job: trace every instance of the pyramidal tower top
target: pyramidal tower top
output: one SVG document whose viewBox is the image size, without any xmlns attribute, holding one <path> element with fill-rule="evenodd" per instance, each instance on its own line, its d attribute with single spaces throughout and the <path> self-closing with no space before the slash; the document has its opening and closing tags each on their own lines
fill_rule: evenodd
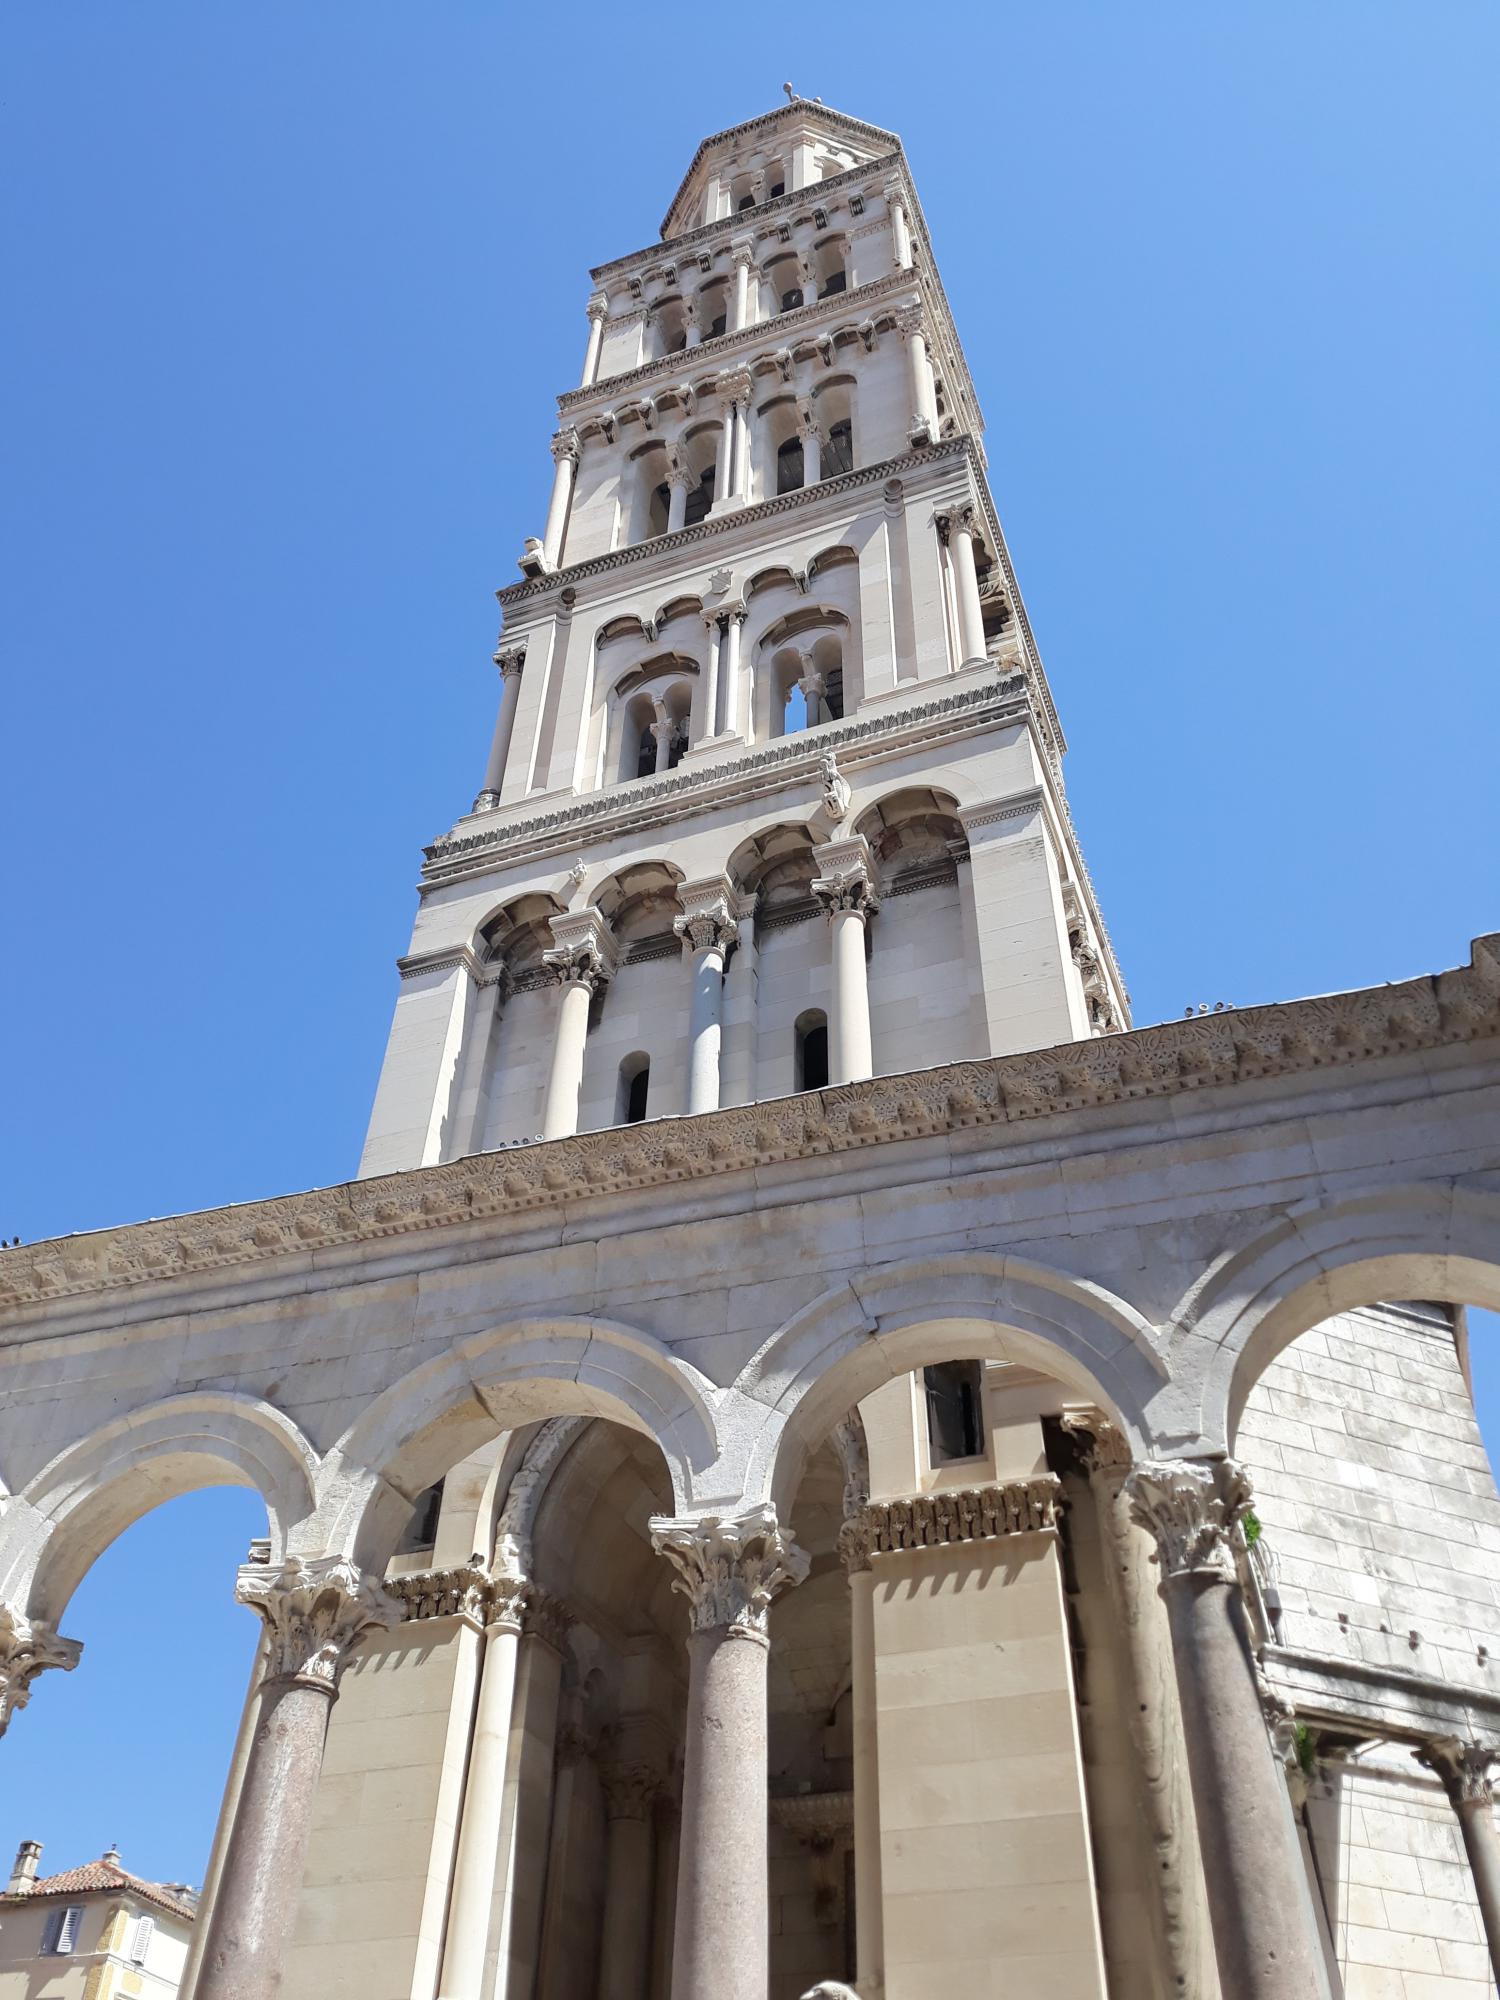
<svg viewBox="0 0 1500 2000">
<path fill-rule="evenodd" d="M 667 1118 L 957 1060 L 1087 1039 L 1128 1025 L 1128 1004 L 1066 808 L 1061 731 L 987 484 L 980 410 L 899 138 L 789 90 L 788 103 L 701 142 L 653 244 L 593 268 L 582 380 L 561 394 L 544 531 L 523 543 L 519 580 L 502 589 L 499 714 L 474 808 L 426 850 L 418 913 L 360 1171 L 369 1175 L 619 1123 Z"/>
</svg>

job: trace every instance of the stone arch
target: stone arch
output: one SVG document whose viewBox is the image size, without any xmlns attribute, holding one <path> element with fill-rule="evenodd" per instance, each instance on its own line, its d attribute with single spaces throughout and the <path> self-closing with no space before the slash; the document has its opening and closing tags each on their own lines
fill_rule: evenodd
<svg viewBox="0 0 1500 2000">
<path fill-rule="evenodd" d="M 734 1385 L 737 1398 L 760 1409 L 760 1421 L 745 1426 L 749 1438 L 743 1488 L 750 1505 L 767 1498 L 784 1511 L 809 1454 L 853 1405 L 886 1381 L 934 1361 L 950 1359 L 1020 1359 L 1056 1375 L 1105 1411 L 1134 1443 L 1143 1435 L 1143 1413 L 1168 1377 L 1150 1326 L 1127 1302 L 1098 1285 L 1011 1257 L 979 1252 L 896 1265 L 848 1279 L 794 1315 L 751 1359 Z"/>
<path fill-rule="evenodd" d="M 1278 1222 L 1248 1242 L 1225 1252 L 1180 1300 L 1172 1315 L 1168 1350 L 1174 1375 L 1200 1396 L 1202 1436 L 1211 1447 L 1228 1446 L 1253 1385 L 1273 1359 L 1298 1336 L 1338 1313 L 1387 1300 L 1414 1299 L 1483 1306 L 1500 1312 L 1500 1192 L 1443 1182 L 1365 1190 L 1333 1203 L 1310 1201 L 1288 1209 Z"/>
<path fill-rule="evenodd" d="M 512 1321 L 465 1338 L 404 1376 L 371 1403 L 330 1452 L 320 1493 L 319 1524 L 327 1551 L 348 1554 L 364 1567 L 382 1572 L 417 1497 L 452 1465 L 502 1431 L 562 1416 L 604 1417 L 652 1437 L 664 1455 L 678 1505 L 689 1506 L 698 1477 L 718 1456 L 717 1429 L 707 1380 L 649 1333 L 614 1320 L 540 1316 Z"/>
<path fill-rule="evenodd" d="M 161 1503 L 200 1488 L 229 1484 L 259 1490 L 266 1503 L 273 1562 L 281 1560 L 300 1525 L 312 1516 L 319 1468 L 318 1455 L 291 1418 L 259 1398 L 227 1392 L 201 1391 L 172 1397 L 123 1414 L 55 1456 L 8 1502 L 0 1535 L 0 1602 L 25 1609 L 30 1617 L 55 1625 L 92 1562 L 135 1521 Z"/>
</svg>

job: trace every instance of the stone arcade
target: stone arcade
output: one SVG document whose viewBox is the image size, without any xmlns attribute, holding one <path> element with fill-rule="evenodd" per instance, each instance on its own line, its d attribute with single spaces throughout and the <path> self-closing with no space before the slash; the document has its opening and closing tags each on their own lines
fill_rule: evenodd
<svg viewBox="0 0 1500 2000">
<path fill-rule="evenodd" d="M 187 1978 L 196 2000 L 791 2000 L 821 1981 L 892 1999 L 1482 2000 L 1500 1940 L 1491 1768 L 1500 1725 L 1500 1511 L 1465 1387 L 1465 1303 L 1500 1306 L 1500 938 L 1476 939 L 1468 965 L 1403 984 L 1136 1029 L 1062 792 L 1063 737 L 986 485 L 979 410 L 897 138 L 797 98 L 700 146 L 653 246 L 595 270 L 582 383 L 562 396 L 550 506 L 503 601 L 499 718 L 475 807 L 431 847 L 360 1175 L 346 1186 L 6 1251 L 0 1272 L 0 1727 L 45 1667 L 78 1668 L 67 1600 L 101 1547 L 167 1495 L 226 1480 L 260 1490 L 270 1523 L 237 1585 L 264 1625 Z"/>
</svg>

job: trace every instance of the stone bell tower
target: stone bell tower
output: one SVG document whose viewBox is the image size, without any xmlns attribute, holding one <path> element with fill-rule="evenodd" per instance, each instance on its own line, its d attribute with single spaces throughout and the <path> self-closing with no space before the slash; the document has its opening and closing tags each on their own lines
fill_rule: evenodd
<svg viewBox="0 0 1500 2000">
<path fill-rule="evenodd" d="M 524 542 L 520 580 L 501 590 L 500 716 L 474 807 L 426 850 L 419 909 L 360 1171 L 381 1174 L 540 1137 L 689 1113 L 943 1063 L 1081 1040 L 1128 1025 L 1127 1000 L 1073 831 L 1062 785 L 1063 737 L 988 488 L 981 414 L 899 139 L 815 102 L 796 100 L 702 142 L 652 244 L 594 269 L 582 381 L 561 396 L 544 533 Z"/>
</svg>

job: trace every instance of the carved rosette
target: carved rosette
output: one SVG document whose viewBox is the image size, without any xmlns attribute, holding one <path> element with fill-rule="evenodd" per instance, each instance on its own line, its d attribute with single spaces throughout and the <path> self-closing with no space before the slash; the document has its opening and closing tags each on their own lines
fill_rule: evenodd
<svg viewBox="0 0 1500 2000">
<path fill-rule="evenodd" d="M 1244 1471 L 1231 1459 L 1215 1461 L 1160 1461 L 1141 1464 L 1130 1475 L 1127 1487 L 1133 1518 L 1153 1534 L 1163 1583 L 1186 1576 L 1210 1576 L 1233 1582 L 1237 1577 L 1235 1530 L 1250 1504 L 1251 1489 Z"/>
<path fill-rule="evenodd" d="M 674 1565 L 674 1588 L 689 1600 L 691 1629 L 696 1633 L 725 1627 L 729 1635 L 768 1643 L 768 1611 L 777 1592 L 802 1581 L 808 1571 L 808 1558 L 780 1528 L 774 1508 L 767 1505 L 737 1517 L 706 1516 L 699 1519 L 654 1518 L 650 1524 L 653 1546 Z"/>
<path fill-rule="evenodd" d="M 27 1705 L 35 1676 L 49 1667 L 70 1671 L 78 1664 L 83 1643 L 60 1636 L 49 1624 L 31 1620 L 7 1606 L 0 1605 L 0 1737 L 4 1734 L 13 1714 Z"/>
<path fill-rule="evenodd" d="M 1481 1740 L 1467 1742 L 1452 1736 L 1433 1739 L 1416 1752 L 1417 1759 L 1440 1779 L 1456 1811 L 1466 1806 L 1481 1806 L 1488 1810 L 1493 1806 L 1493 1774 L 1500 1746 Z"/>
<path fill-rule="evenodd" d="M 600 1765 L 599 1773 L 608 1819 L 647 1820 L 650 1816 L 656 1799 L 662 1789 L 663 1775 L 655 1765 L 642 1762 L 627 1763 L 609 1762 Z"/>
<path fill-rule="evenodd" d="M 239 1569 L 235 1598 L 260 1614 L 271 1642 L 263 1675 L 266 1682 L 286 1681 L 313 1686 L 330 1694 L 336 1693 L 341 1674 L 355 1645 L 368 1631 L 388 1629 L 401 1621 L 402 1605 L 382 1586 L 342 1556 L 305 1562 L 292 1556 L 277 1569 L 255 1563 Z"/>
</svg>

